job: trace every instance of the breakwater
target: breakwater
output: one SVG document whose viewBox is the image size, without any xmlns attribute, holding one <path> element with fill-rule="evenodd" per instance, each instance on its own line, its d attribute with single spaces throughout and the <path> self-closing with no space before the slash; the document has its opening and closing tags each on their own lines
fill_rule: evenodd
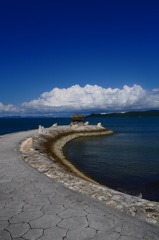
<svg viewBox="0 0 159 240">
<path fill-rule="evenodd" d="M 114 208 L 118 209 L 131 215 L 155 224 L 159 224 L 159 203 L 149 201 L 113 190 L 105 186 L 100 185 L 93 180 L 86 176 L 77 169 L 77 172 L 75 171 L 74 166 L 72 167 L 65 157 L 63 153 L 63 148 L 66 143 L 67 142 L 76 137 L 85 136 L 105 134 L 113 134 L 113 131 L 108 130 L 104 129 L 99 129 L 95 126 L 88 126 L 81 128 L 73 129 L 69 126 L 59 127 L 51 128 L 42 133 L 36 135 L 24 141 L 21 145 L 21 152 L 26 162 L 27 162 L 33 167 L 42 172 L 49 177 L 61 183 L 67 187 L 73 190 L 78 191 L 89 196 L 99 200 L 103 202 L 107 205 Z"/>
</svg>

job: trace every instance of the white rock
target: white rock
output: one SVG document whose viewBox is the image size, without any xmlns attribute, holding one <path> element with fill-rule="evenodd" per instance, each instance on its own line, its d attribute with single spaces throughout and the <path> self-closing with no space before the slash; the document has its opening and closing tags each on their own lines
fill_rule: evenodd
<svg viewBox="0 0 159 240">
<path fill-rule="evenodd" d="M 39 125 L 38 130 L 39 134 L 47 134 L 47 132 L 43 126 Z"/>
<path fill-rule="evenodd" d="M 89 124 L 89 122 L 88 121 L 84 123 L 84 126 L 88 126 Z"/>
<path fill-rule="evenodd" d="M 73 129 L 77 129 L 78 128 L 78 124 L 75 124 L 70 127 Z"/>
<path fill-rule="evenodd" d="M 53 127 L 57 127 L 57 123 L 55 123 L 51 126 Z"/>
<path fill-rule="evenodd" d="M 102 124 L 100 123 L 98 123 L 97 126 L 99 128 L 103 128 Z"/>
</svg>

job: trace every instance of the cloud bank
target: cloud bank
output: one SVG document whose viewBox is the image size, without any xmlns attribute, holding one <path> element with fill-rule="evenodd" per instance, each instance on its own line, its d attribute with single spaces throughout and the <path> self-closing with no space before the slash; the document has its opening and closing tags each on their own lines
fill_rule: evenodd
<svg viewBox="0 0 159 240">
<path fill-rule="evenodd" d="M 7 113 L 5 114 L 10 113 L 20 112 L 19 111 L 19 109 L 15 106 L 11 104 L 7 105 L 4 105 L 1 101 L 0 104 L 0 113 Z"/>
<path fill-rule="evenodd" d="M 62 114 L 77 112 L 89 113 L 93 112 L 114 111 L 142 110 L 159 108 L 159 89 L 154 89 L 149 93 L 140 86 L 135 84 L 131 87 L 125 85 L 122 89 L 116 88 L 104 88 L 100 86 L 87 84 L 85 87 L 80 87 L 79 85 L 75 85 L 68 88 L 54 88 L 48 92 L 44 92 L 40 97 L 29 102 L 24 103 L 19 107 L 11 105 L 4 105 L 0 102 L 0 112 L 9 112 L 14 113 L 14 112 L 25 115 L 38 115 L 42 114 L 46 115 L 53 114 Z"/>
</svg>

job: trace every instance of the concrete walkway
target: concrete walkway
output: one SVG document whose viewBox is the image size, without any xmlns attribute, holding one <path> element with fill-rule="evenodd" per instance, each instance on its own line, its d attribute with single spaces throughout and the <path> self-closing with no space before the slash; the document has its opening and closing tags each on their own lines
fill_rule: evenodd
<svg viewBox="0 0 159 240">
<path fill-rule="evenodd" d="M 21 132 L 0 137 L 0 240 L 20 240 L 24 239 L 33 240 L 39 239 L 40 240 L 87 240 L 91 239 L 96 240 L 136 240 L 140 239 L 149 240 L 159 240 L 159 228 L 136 219 L 109 208 L 101 203 L 93 200 L 78 193 L 74 192 L 51 180 L 41 173 L 32 168 L 24 162 L 19 153 L 19 144 L 25 137 L 29 137 L 37 131 L 29 131 L 27 132 Z"/>
</svg>

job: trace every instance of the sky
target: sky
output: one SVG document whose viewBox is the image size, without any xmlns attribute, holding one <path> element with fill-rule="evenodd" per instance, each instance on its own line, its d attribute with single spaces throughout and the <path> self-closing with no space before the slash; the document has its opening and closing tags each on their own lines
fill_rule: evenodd
<svg viewBox="0 0 159 240">
<path fill-rule="evenodd" d="M 159 109 L 159 2 L 153 0 L 149 1 L 133 0 L 126 1 L 118 0 L 55 0 L 6 0 L 0 2 L 0 116 L 13 115 L 65 115 L 75 112 L 107 112 L 154 109 Z"/>
</svg>

